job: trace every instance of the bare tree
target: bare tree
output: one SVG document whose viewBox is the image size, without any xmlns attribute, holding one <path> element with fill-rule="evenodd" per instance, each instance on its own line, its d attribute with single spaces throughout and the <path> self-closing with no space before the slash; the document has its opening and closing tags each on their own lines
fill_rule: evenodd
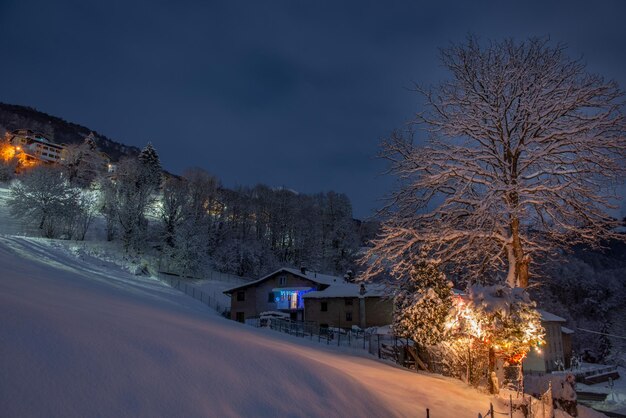
<svg viewBox="0 0 626 418">
<path fill-rule="evenodd" d="M 83 223 L 82 217 L 86 215 L 88 209 L 82 200 L 80 189 L 72 187 L 63 176 L 61 170 L 55 167 L 47 166 L 38 166 L 25 173 L 11 186 L 9 198 L 7 202 L 12 216 L 37 225 L 43 237 L 55 238 L 63 233 L 68 238 L 73 238 L 77 223 Z M 85 230 L 80 232 L 80 239 L 84 238 L 90 224 L 83 224 Z"/>
<path fill-rule="evenodd" d="M 552 46 L 547 39 L 533 39 L 519 43 L 509 40 L 482 46 L 472 37 L 463 44 L 453 45 L 441 53 L 442 64 L 451 72 L 452 78 L 433 88 L 416 88 L 425 100 L 425 110 L 417 114 L 408 133 L 397 133 L 383 143 L 382 156 L 391 162 L 390 172 L 400 178 L 401 186 L 383 211 L 387 220 L 369 255 L 368 277 L 390 268 L 395 276 L 406 276 L 412 256 L 420 249 L 428 251 L 430 257 L 473 280 L 505 276 L 509 286 L 528 286 L 530 263 L 563 247 L 579 243 L 597 244 L 602 239 L 622 237 L 614 231 L 620 222 L 607 214 L 615 202 L 613 188 L 625 173 L 626 140 L 624 118 L 621 112 L 623 96 L 616 83 L 587 72 L 583 62 L 568 58 L 562 45 Z M 422 132 L 427 139 L 423 145 L 413 144 L 414 134 Z"/>
</svg>

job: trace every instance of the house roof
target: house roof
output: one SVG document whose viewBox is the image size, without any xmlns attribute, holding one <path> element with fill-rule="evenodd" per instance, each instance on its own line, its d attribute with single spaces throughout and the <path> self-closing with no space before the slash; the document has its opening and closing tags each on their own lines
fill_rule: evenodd
<svg viewBox="0 0 626 418">
<path fill-rule="evenodd" d="M 334 298 L 357 297 L 361 296 L 360 292 L 361 284 L 347 283 L 342 283 L 334 284 L 323 290 L 319 291 L 314 291 L 306 293 L 303 297 L 308 298 L 320 299 L 323 298 Z M 383 285 L 377 284 L 370 284 L 365 286 L 366 291 L 363 297 L 381 297 L 385 295 L 384 291 L 385 289 Z"/>
<path fill-rule="evenodd" d="M 343 283 L 344 279 L 340 277 L 323 274 L 315 272 L 307 271 L 304 273 L 298 269 L 283 267 L 257 280 L 225 290 L 223 293 L 230 294 L 236 291 L 259 284 L 282 272 L 287 272 L 292 274 L 295 276 L 303 278 L 319 284 L 328 285 L 339 283 Z"/>
<path fill-rule="evenodd" d="M 565 322 L 567 321 L 563 318 L 549 312 L 538 309 L 537 311 L 538 311 L 541 316 L 541 320 L 544 322 Z"/>
<path fill-rule="evenodd" d="M 575 332 L 575 331 L 569 328 L 562 326 L 561 325 L 561 329 L 562 333 L 567 334 L 574 334 Z"/>
</svg>

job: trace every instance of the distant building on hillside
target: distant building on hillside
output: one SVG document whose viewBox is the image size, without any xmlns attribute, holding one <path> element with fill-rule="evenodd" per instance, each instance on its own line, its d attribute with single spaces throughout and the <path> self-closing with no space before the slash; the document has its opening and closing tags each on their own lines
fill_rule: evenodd
<svg viewBox="0 0 626 418">
<path fill-rule="evenodd" d="M 22 154 L 23 161 L 41 161 L 49 163 L 61 163 L 64 146 L 54 143 L 42 134 L 26 129 L 14 130 L 9 134 L 10 142 L 16 149 L 17 154 Z"/>
</svg>

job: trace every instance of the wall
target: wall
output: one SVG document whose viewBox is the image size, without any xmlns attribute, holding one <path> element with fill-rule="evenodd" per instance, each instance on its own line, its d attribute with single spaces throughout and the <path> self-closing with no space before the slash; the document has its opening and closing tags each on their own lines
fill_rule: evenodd
<svg viewBox="0 0 626 418">
<path fill-rule="evenodd" d="M 313 321 L 318 324 L 327 324 L 333 327 L 350 328 L 354 325 L 364 328 L 387 325 L 391 323 L 392 304 L 390 300 L 383 300 L 379 297 L 363 297 L 365 309 L 365 323 L 360 322 L 361 309 L 360 298 L 352 297 L 352 305 L 345 305 L 345 298 L 305 298 L 305 319 L 308 321 Z M 326 302 L 328 307 L 328 312 L 321 312 L 321 302 Z M 352 312 L 352 321 L 346 321 L 345 312 Z"/>
<path fill-rule="evenodd" d="M 350 328 L 354 325 L 360 326 L 359 322 L 360 310 L 358 297 L 350 298 L 305 298 L 305 320 L 316 322 L 318 326 L 322 323 L 332 327 Z M 346 312 L 352 312 L 352 321 L 346 320 Z M 322 302 L 327 303 L 327 311 L 321 311 L 321 306 Z M 346 305 L 346 299 L 351 300 L 353 305 Z"/>
<path fill-rule="evenodd" d="M 393 304 L 392 300 L 372 297 L 370 298 L 365 298 L 366 303 L 365 303 L 367 327 L 388 325 L 392 323 Z"/>
<path fill-rule="evenodd" d="M 561 326 L 561 322 L 541 322 L 546 332 L 545 339 L 547 343 L 540 348 L 542 352 L 538 353 L 535 348 L 531 349 L 523 363 L 525 371 L 548 372 L 556 370 L 555 361 L 556 359 L 564 360 Z"/>
</svg>

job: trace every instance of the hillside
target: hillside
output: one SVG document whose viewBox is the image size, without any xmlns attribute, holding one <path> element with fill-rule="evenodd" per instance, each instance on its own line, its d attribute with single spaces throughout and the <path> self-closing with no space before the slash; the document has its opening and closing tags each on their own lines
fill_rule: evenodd
<svg viewBox="0 0 626 418">
<path fill-rule="evenodd" d="M 289 416 L 293 417 L 316 416 L 423 416 L 427 407 L 439 417 L 476 416 L 487 409 L 490 398 L 453 379 L 419 374 L 376 361 L 361 352 L 353 353 L 309 341 L 250 327 L 222 318 L 205 306 L 151 278 L 134 276 L 95 259 L 78 258 L 53 241 L 2 236 L 0 240 L 0 263 L 4 271 L 0 278 L 0 368 L 4 371 L 0 383 L 0 403 L 3 407 L 3 416 L 45 416 L 49 417 L 98 416 L 221 416 Z"/>
<path fill-rule="evenodd" d="M 106 152 L 115 162 L 124 156 L 129 156 L 138 154 L 140 150 L 136 147 L 124 145 L 96 132 L 91 129 L 39 111 L 30 107 L 0 103 L 0 137 L 2 137 L 6 131 L 12 131 L 18 129 L 29 129 L 37 132 L 41 132 L 53 141 L 59 144 L 72 144 L 81 143 L 90 132 L 94 133 L 95 140 L 100 150 Z"/>
</svg>

